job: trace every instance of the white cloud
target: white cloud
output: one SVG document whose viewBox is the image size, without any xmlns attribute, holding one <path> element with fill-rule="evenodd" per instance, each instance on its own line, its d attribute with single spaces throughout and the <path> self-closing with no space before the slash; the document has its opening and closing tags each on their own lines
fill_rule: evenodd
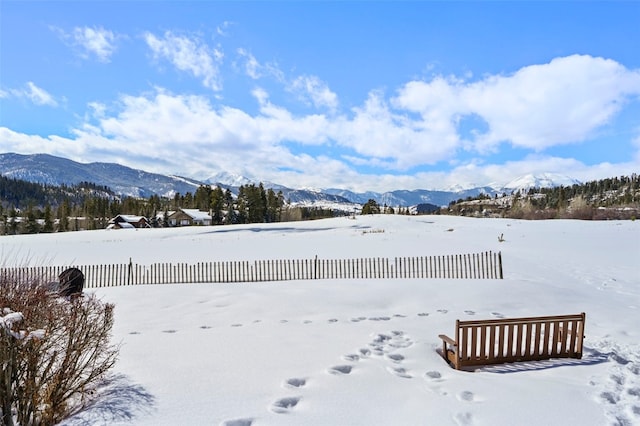
<svg viewBox="0 0 640 426">
<path fill-rule="evenodd" d="M 342 145 L 352 149 L 357 153 L 366 157 L 370 157 L 371 164 L 379 164 L 380 159 L 384 160 L 390 169 L 406 169 L 417 165 L 432 164 L 445 160 L 454 154 L 459 144 L 458 138 L 451 124 L 446 122 L 432 123 L 428 125 L 422 120 L 417 120 L 400 110 L 393 110 L 384 98 L 382 93 L 374 91 L 370 93 L 364 105 L 353 109 L 354 118 L 342 117 L 332 129 L 332 138 Z"/>
<path fill-rule="evenodd" d="M 7 92 L 7 98 L 9 93 L 16 97 L 21 98 L 25 98 L 29 100 L 36 105 L 40 105 L 41 106 L 45 105 L 49 106 L 56 107 L 58 104 L 54 97 L 45 90 L 37 86 L 32 82 L 30 81 L 26 83 L 25 88 L 19 89 L 13 89 Z"/>
<path fill-rule="evenodd" d="M 245 49 L 240 48 L 236 51 L 243 64 L 244 74 L 254 80 L 260 79 L 264 77 L 270 77 L 281 83 L 285 83 L 285 78 L 284 74 L 275 63 L 260 63 L 252 53 Z"/>
<path fill-rule="evenodd" d="M 43 89 L 38 87 L 32 82 L 28 82 L 27 85 L 28 90 L 25 93 L 29 99 L 31 99 L 34 103 L 38 105 L 42 105 L 57 106 L 57 103 L 53 97 L 53 96 Z"/>
<path fill-rule="evenodd" d="M 123 95 L 117 105 L 91 103 L 83 126 L 75 129 L 75 139 L 43 138 L 13 134 L 9 140 L 22 140 L 26 145 L 13 144 L 17 151 L 48 152 L 69 157 L 93 154 L 91 161 L 119 161 L 130 166 L 151 171 L 203 177 L 225 170 L 293 186 L 344 187 L 359 190 L 446 188 L 457 183 L 472 182 L 479 185 L 507 181 L 527 173 L 546 172 L 562 173 L 583 180 L 639 172 L 640 154 L 623 163 L 587 165 L 577 159 L 546 156 L 544 150 L 560 144 L 580 143 L 605 127 L 627 102 L 635 102 L 640 93 L 640 72 L 627 69 L 613 61 L 585 56 L 572 56 L 541 65 L 526 67 L 510 75 L 487 76 L 475 82 L 441 75 L 428 81 L 409 81 L 390 98 L 382 91 L 372 91 L 363 103 L 347 111 L 339 111 L 336 95 L 320 80 L 312 76 L 303 76 L 281 82 L 286 89 L 291 82 L 318 108 L 336 108 L 329 114 L 299 114 L 272 101 L 269 92 L 260 86 L 251 91 L 258 105 L 258 113 L 253 114 L 221 104 L 212 104 L 211 97 L 170 93 L 163 89 L 135 96 Z M 162 40 L 147 33 L 147 41 L 157 57 L 169 60 L 178 67 L 204 80 L 217 78 L 217 65 L 208 47 L 197 40 L 166 33 Z M 486 151 L 500 151 L 503 141 L 523 149 L 530 156 L 517 161 L 496 160 L 496 164 L 487 164 Z M 461 118 L 472 113 L 487 123 L 487 132 L 463 136 L 458 128 Z M 455 166 L 451 171 L 404 173 L 414 167 L 441 165 L 446 162 Z M 30 88 L 33 98 L 46 102 L 46 92 Z M 196 69 L 198 55 L 211 59 L 210 65 Z M 375 176 L 356 171 L 363 165 L 375 170 Z M 636 135 L 627 140 L 640 150 L 640 138 Z M 306 145 L 323 154 L 304 153 Z M 245 58 L 253 58 L 248 52 L 241 51 Z M 266 71 L 256 60 L 257 70 Z"/>
<path fill-rule="evenodd" d="M 73 30 L 72 36 L 77 45 L 82 47 L 87 53 L 94 54 L 100 62 L 109 62 L 112 55 L 116 49 L 115 40 L 116 42 L 116 37 L 113 32 L 100 28 L 78 27 Z"/>
<path fill-rule="evenodd" d="M 233 22 L 229 21 L 225 21 L 216 28 L 216 33 L 221 36 L 226 37 L 228 36 L 228 30 L 233 24 Z"/>
<path fill-rule="evenodd" d="M 395 107 L 419 113 L 426 129 L 439 128 L 449 133 L 457 132 L 455 125 L 460 117 L 474 113 L 488 123 L 488 132 L 477 135 L 464 146 L 482 153 L 494 150 L 503 142 L 508 142 L 517 147 L 539 151 L 558 145 L 583 142 L 593 136 L 596 131 L 610 121 L 626 102 L 640 95 L 640 72 L 627 69 L 614 60 L 575 55 L 556 59 L 547 64 L 524 67 L 513 74 L 488 76 L 478 82 L 467 82 L 454 78 L 437 77 L 428 82 L 414 81 L 405 84 L 392 101 Z"/>
<path fill-rule="evenodd" d="M 166 59 L 178 69 L 192 74 L 194 77 L 202 79 L 203 85 L 217 92 L 222 89 L 219 72 L 219 65 L 222 61 L 223 57 L 222 51 L 216 48 L 210 47 L 197 37 L 189 37 L 182 35 L 177 35 L 168 30 L 162 37 L 157 37 L 153 34 L 148 32 L 144 34 L 144 38 L 147 44 L 152 51 L 155 59 Z"/>
<path fill-rule="evenodd" d="M 238 49 L 237 52 L 241 57 L 245 59 L 245 71 L 246 75 L 255 80 L 259 79 L 262 75 L 260 71 L 261 66 L 255 57 L 249 52 L 244 49 Z"/>
<path fill-rule="evenodd" d="M 116 44 L 118 37 L 114 32 L 105 29 L 101 27 L 75 27 L 70 33 L 56 27 L 52 27 L 51 30 L 57 33 L 60 38 L 66 43 L 74 48 L 81 57 L 86 58 L 94 55 L 98 61 L 106 63 L 110 61 L 111 57 L 115 52 L 117 48 Z"/>
<path fill-rule="evenodd" d="M 328 86 L 318 78 L 314 76 L 299 76 L 292 81 L 288 90 L 298 94 L 305 102 L 307 99 L 317 108 L 327 108 L 333 111 L 338 107 L 338 98 L 336 94 L 330 90 Z"/>
</svg>

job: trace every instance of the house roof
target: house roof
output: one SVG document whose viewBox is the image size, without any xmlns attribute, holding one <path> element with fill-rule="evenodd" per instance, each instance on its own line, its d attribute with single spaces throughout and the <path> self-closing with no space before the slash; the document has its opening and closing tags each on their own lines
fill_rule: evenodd
<svg viewBox="0 0 640 426">
<path fill-rule="evenodd" d="M 181 209 L 184 213 L 188 215 L 194 220 L 210 220 L 212 219 L 210 215 L 206 212 L 203 212 L 197 209 Z"/>
<path fill-rule="evenodd" d="M 121 214 L 115 217 L 121 217 L 125 222 L 132 223 L 136 223 L 146 219 L 145 217 L 132 215 Z"/>
</svg>

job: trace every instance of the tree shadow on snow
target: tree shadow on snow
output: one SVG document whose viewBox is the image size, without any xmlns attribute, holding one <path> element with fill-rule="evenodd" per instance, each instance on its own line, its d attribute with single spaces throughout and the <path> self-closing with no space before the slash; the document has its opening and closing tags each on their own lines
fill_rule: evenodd
<svg viewBox="0 0 640 426">
<path fill-rule="evenodd" d="M 128 377 L 122 374 L 114 374 L 103 381 L 93 398 L 84 404 L 82 408 L 67 419 L 60 423 L 60 426 L 81 426 L 106 425 L 116 422 L 131 421 L 139 414 L 149 413 L 155 406 L 155 397 L 142 386 L 131 382 Z"/>
</svg>

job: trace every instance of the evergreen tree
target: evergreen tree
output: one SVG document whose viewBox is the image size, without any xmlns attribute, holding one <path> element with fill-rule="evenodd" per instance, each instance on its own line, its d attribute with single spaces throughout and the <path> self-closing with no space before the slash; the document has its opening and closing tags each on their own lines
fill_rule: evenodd
<svg viewBox="0 0 640 426">
<path fill-rule="evenodd" d="M 52 218 L 52 213 L 50 204 L 47 203 L 45 207 L 43 220 L 44 218 L 44 223 L 42 228 L 42 232 L 46 233 L 50 233 L 54 231 L 54 226 Z"/>
<path fill-rule="evenodd" d="M 236 213 L 233 196 L 230 190 L 227 188 L 224 193 L 224 208 L 226 211 L 224 218 L 224 224 L 233 224 L 238 223 L 238 219 Z"/>
<path fill-rule="evenodd" d="M 212 219 L 212 223 L 217 225 L 223 223 L 224 196 L 222 189 L 218 186 L 217 186 L 212 190 L 210 198 L 210 207 Z"/>
<path fill-rule="evenodd" d="M 378 204 L 375 200 L 371 199 L 369 199 L 364 205 L 361 212 L 362 215 L 369 214 L 379 214 L 380 212 L 380 208 Z"/>
</svg>

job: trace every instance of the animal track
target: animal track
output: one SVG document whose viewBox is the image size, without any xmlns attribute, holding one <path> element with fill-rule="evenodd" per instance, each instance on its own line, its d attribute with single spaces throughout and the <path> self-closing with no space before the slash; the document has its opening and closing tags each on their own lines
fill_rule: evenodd
<svg viewBox="0 0 640 426">
<path fill-rule="evenodd" d="M 172 334 L 177 332 L 177 330 L 171 329 L 167 330 L 164 330 L 161 332 L 165 333 Z"/>
<path fill-rule="evenodd" d="M 448 310 L 447 309 L 439 309 L 436 311 L 442 314 L 444 314 L 448 313 Z"/>
<path fill-rule="evenodd" d="M 607 377 L 603 380 L 590 381 L 592 385 L 598 385 L 599 389 L 598 396 L 599 401 L 604 405 L 606 414 L 614 424 L 626 425 L 640 423 L 640 358 L 637 345 L 633 347 L 623 347 L 607 342 L 601 342 L 602 349 L 595 351 L 601 355 L 606 355 L 611 365 Z"/>
<path fill-rule="evenodd" d="M 429 371 L 425 373 L 425 376 L 430 379 L 435 381 L 436 380 L 441 380 L 442 376 L 440 372 L 436 371 Z"/>
<path fill-rule="evenodd" d="M 404 356 L 400 354 L 388 354 L 387 357 L 391 360 L 396 363 L 398 363 L 404 360 Z"/>
<path fill-rule="evenodd" d="M 408 373 L 406 369 L 401 367 L 387 367 L 387 370 L 393 374 L 399 377 L 404 378 L 411 378 L 412 376 Z"/>
<path fill-rule="evenodd" d="M 281 414 L 289 412 L 293 408 L 298 404 L 301 398 L 299 397 L 285 397 L 287 398 L 282 398 L 274 402 L 271 407 L 271 410 L 276 413 Z"/>
<path fill-rule="evenodd" d="M 498 312 L 491 312 L 491 315 L 497 318 L 504 318 L 506 317 L 502 314 Z"/>
<path fill-rule="evenodd" d="M 251 426 L 253 423 L 253 419 L 235 419 L 231 420 L 227 420 L 222 423 L 221 422 L 221 426 Z"/>
<path fill-rule="evenodd" d="M 348 355 L 344 355 L 343 358 L 348 361 L 358 361 L 360 360 L 360 356 L 357 354 L 346 354 Z"/>
<path fill-rule="evenodd" d="M 460 401 L 473 402 L 475 399 L 473 392 L 469 391 L 464 391 L 457 395 L 457 396 Z"/>
<path fill-rule="evenodd" d="M 373 317 L 367 318 L 371 321 L 389 321 L 391 318 L 387 316 L 382 316 L 380 317 Z"/>
<path fill-rule="evenodd" d="M 346 375 L 351 373 L 353 368 L 352 366 L 348 365 L 340 365 L 332 367 L 328 370 L 329 373 L 337 375 Z"/>
<path fill-rule="evenodd" d="M 457 413 L 454 417 L 454 419 L 459 426 L 469 426 L 473 424 L 473 417 L 471 413 L 469 412 L 460 412 L 462 413 Z"/>
<path fill-rule="evenodd" d="M 465 310 L 464 313 L 468 315 L 475 315 L 476 313 L 475 311 L 471 310 Z"/>
<path fill-rule="evenodd" d="M 304 387 L 306 384 L 306 379 L 302 378 L 291 378 L 285 381 L 286 386 L 296 388 Z"/>
</svg>

